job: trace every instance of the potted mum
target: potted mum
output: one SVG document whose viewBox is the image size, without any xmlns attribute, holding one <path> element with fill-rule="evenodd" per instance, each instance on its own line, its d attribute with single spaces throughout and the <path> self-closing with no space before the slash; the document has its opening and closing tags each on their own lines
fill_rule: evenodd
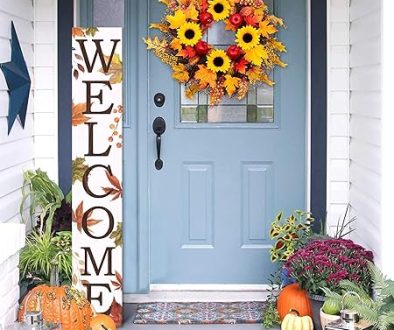
<svg viewBox="0 0 394 330">
<path fill-rule="evenodd" d="M 307 290 L 310 296 L 312 302 L 313 316 L 314 322 L 318 325 L 320 310 L 324 301 L 324 293 L 323 288 L 340 293 L 339 283 L 344 280 L 349 280 L 363 288 L 367 291 L 371 289 L 371 280 L 370 273 L 368 269 L 368 261 L 373 261 L 373 254 L 351 240 L 345 239 L 327 239 L 325 240 L 316 240 L 312 241 L 294 253 L 287 261 L 284 266 L 288 271 L 291 277 L 295 278 L 301 287 Z"/>
</svg>

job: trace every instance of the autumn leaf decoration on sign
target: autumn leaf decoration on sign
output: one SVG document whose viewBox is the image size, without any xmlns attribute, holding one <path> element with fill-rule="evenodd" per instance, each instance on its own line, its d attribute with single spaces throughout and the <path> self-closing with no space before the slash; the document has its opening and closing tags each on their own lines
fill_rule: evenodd
<svg viewBox="0 0 394 330">
<path fill-rule="evenodd" d="M 210 97 L 210 104 L 215 105 L 221 102 L 224 96 L 232 97 L 236 96 L 240 100 L 245 98 L 251 85 L 260 84 L 266 84 L 272 87 L 274 83 L 269 77 L 275 66 L 286 67 L 280 58 L 280 53 L 285 52 L 286 48 L 276 37 L 279 28 L 284 26 L 283 20 L 269 13 L 268 7 L 263 0 L 158 0 L 167 6 L 167 14 L 160 23 L 151 23 L 150 28 L 160 30 L 162 37 L 149 37 L 144 40 L 147 46 L 160 60 L 171 67 L 173 71 L 172 77 L 180 83 L 185 84 L 185 95 L 191 99 L 197 92 L 207 92 Z M 216 47 L 207 43 L 206 33 L 213 24 L 223 21 L 225 29 L 234 32 L 234 44 L 227 47 Z"/>
</svg>

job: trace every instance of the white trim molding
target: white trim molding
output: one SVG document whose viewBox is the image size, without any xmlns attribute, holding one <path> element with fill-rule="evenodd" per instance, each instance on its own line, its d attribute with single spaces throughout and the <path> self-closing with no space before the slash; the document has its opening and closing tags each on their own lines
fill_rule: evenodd
<svg viewBox="0 0 394 330">
<path fill-rule="evenodd" d="M 195 301 L 204 302 L 222 302 L 245 301 L 266 301 L 270 292 L 270 285 L 249 285 L 227 284 L 150 284 L 150 293 L 146 294 L 128 294 L 124 295 L 124 303 L 131 303 L 164 302 L 191 302 Z"/>
</svg>

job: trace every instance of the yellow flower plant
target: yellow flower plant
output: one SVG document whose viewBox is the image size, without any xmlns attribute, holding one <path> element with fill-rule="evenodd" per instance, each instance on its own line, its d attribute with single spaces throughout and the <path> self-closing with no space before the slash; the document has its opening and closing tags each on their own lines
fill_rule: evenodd
<svg viewBox="0 0 394 330">
<path fill-rule="evenodd" d="M 273 69 L 277 66 L 286 67 L 280 56 L 286 49 L 285 45 L 277 39 L 277 31 L 284 26 L 283 20 L 271 14 L 267 5 L 261 0 L 158 0 L 167 6 L 167 13 L 160 23 L 151 23 L 150 28 L 160 30 L 162 37 L 148 37 L 144 40 L 147 45 L 147 49 L 152 51 L 164 63 L 170 66 L 173 71 L 172 78 L 185 85 L 185 95 L 189 98 L 193 98 L 196 93 L 204 92 L 209 94 L 209 98 L 212 105 L 220 103 L 224 96 L 235 97 L 240 100 L 246 97 L 249 89 L 252 85 L 263 84 L 273 86 L 274 82 L 269 78 Z M 226 30 L 234 32 L 234 41 L 229 46 L 209 45 L 206 33 L 216 22 L 223 22 Z"/>
<path fill-rule="evenodd" d="M 226 19 L 229 15 L 231 10 L 231 6 L 230 3 L 226 0 L 212 0 L 208 2 L 209 4 L 208 13 L 210 13 L 215 21 L 220 21 Z"/>
<path fill-rule="evenodd" d="M 219 72 L 226 73 L 230 68 L 230 64 L 231 62 L 225 51 L 217 49 L 215 49 L 210 52 L 207 57 L 207 68 L 215 72 Z"/>
<path fill-rule="evenodd" d="M 239 47 L 241 47 L 244 51 L 249 50 L 255 47 L 260 44 L 260 34 L 259 30 L 258 30 L 252 26 L 248 25 L 247 25 L 237 30 L 236 36 L 236 41 Z"/>
<path fill-rule="evenodd" d="M 200 27 L 197 23 L 189 22 L 185 22 L 177 31 L 177 35 L 179 39 L 182 44 L 188 46 L 192 46 L 196 45 L 198 41 L 200 41 L 202 34 Z"/>
</svg>

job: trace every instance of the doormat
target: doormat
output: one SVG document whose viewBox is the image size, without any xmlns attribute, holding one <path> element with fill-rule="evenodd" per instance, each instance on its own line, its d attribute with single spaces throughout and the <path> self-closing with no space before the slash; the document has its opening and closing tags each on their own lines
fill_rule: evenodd
<svg viewBox="0 0 394 330">
<path fill-rule="evenodd" d="M 262 313 L 264 302 L 231 302 L 227 303 L 215 302 L 170 303 L 159 302 L 157 303 L 149 303 L 139 304 L 137 308 L 137 313 L 133 324 L 246 324 L 261 323 L 262 317 Z"/>
</svg>

